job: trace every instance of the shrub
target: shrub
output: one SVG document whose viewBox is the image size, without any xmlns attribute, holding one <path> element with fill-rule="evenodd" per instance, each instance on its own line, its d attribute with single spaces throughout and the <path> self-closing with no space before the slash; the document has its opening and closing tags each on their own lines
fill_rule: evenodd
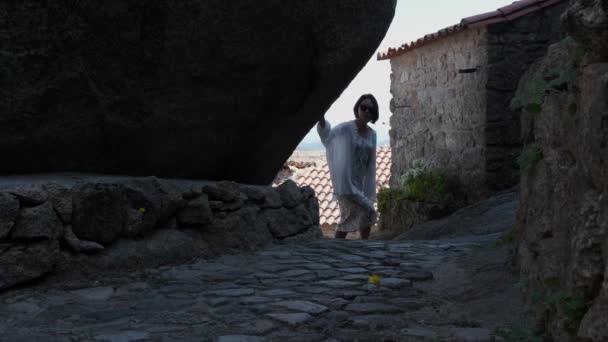
<svg viewBox="0 0 608 342">
<path fill-rule="evenodd" d="M 559 278 L 555 276 L 550 276 L 552 277 L 547 277 L 543 279 L 543 283 L 546 288 L 551 289 L 558 289 L 560 286 L 560 280 Z"/>
<path fill-rule="evenodd" d="M 517 160 L 517 162 L 521 170 L 525 170 L 534 165 L 538 162 L 543 159 L 543 155 L 541 150 L 538 146 L 534 145 L 526 145 L 523 149 L 520 155 Z"/>
<path fill-rule="evenodd" d="M 419 161 L 414 166 L 414 168 L 410 170 L 400 178 L 401 185 L 405 192 L 407 198 L 416 201 L 431 201 L 436 199 L 447 192 L 447 184 L 446 177 L 442 174 L 436 171 L 428 171 L 427 167 Z"/>
<path fill-rule="evenodd" d="M 542 110 L 542 105 L 537 103 L 530 103 L 525 106 L 526 111 L 527 111 L 531 113 L 540 113 Z"/>
<path fill-rule="evenodd" d="M 566 317 L 566 321 L 564 323 L 564 328 L 570 335 L 575 336 L 579 328 L 581 321 L 588 309 L 590 300 L 589 299 L 590 296 L 586 293 L 577 293 L 571 296 L 563 296 L 560 301 L 560 305 Z"/>
<path fill-rule="evenodd" d="M 526 86 L 526 90 L 522 101 L 528 111 L 535 113 L 540 112 L 542 105 L 544 101 L 545 93 L 549 86 L 546 81 L 542 80 L 535 79 L 530 81 Z"/>
<path fill-rule="evenodd" d="M 388 211 L 388 203 L 396 203 L 400 201 L 408 198 L 406 193 L 404 189 L 400 188 L 384 188 L 379 191 L 377 198 L 378 210 L 380 214 L 384 213 Z"/>
<path fill-rule="evenodd" d="M 404 200 L 420 202 L 439 202 L 445 200 L 447 197 L 448 190 L 446 178 L 443 174 L 435 171 L 429 171 L 421 162 L 417 162 L 412 169 L 400 178 L 400 186 L 391 188 L 385 188 L 380 190 L 377 197 L 378 209 L 380 215 L 389 211 L 391 203 L 398 203 Z"/>
<path fill-rule="evenodd" d="M 541 308 L 552 316 L 559 315 L 565 319 L 562 322 L 564 330 L 572 336 L 576 336 L 582 319 L 590 306 L 592 297 L 591 292 L 586 289 L 582 289 L 566 291 L 560 289 L 560 280 L 556 277 L 547 277 L 540 281 L 535 281 L 529 284 L 530 292 L 530 299 L 532 304 Z"/>
<path fill-rule="evenodd" d="M 578 46 L 575 51 L 575 52 L 573 60 L 573 67 L 576 68 L 580 67 L 581 64 L 587 52 L 586 48 L 583 46 Z"/>
<path fill-rule="evenodd" d="M 493 247 L 499 247 L 506 246 L 515 247 L 516 249 L 518 242 L 518 236 L 517 227 L 513 226 L 510 230 L 506 231 L 493 243 Z"/>
</svg>

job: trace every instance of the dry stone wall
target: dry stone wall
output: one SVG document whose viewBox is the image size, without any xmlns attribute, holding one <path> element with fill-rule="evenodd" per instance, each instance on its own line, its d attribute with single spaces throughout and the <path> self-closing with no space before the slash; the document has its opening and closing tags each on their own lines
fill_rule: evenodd
<svg viewBox="0 0 608 342">
<path fill-rule="evenodd" d="M 391 78 L 391 109 L 392 113 L 390 134 L 393 159 L 392 165 L 393 185 L 397 184 L 399 176 L 411 168 L 416 161 L 421 160 L 432 168 L 437 167 L 446 171 L 448 175 L 466 185 L 471 192 L 475 192 L 484 182 L 485 172 L 485 138 L 484 133 L 486 102 L 485 94 L 487 54 L 486 45 L 487 35 L 485 29 L 471 29 L 423 46 L 391 60 L 392 73 Z"/>
<path fill-rule="evenodd" d="M 97 271 L 138 269 L 189 260 L 198 257 L 210 257 L 226 253 L 250 251 L 272 243 L 306 240 L 320 238 L 318 203 L 313 190 L 308 187 L 299 188 L 293 181 L 287 181 L 277 188 L 239 184 L 232 182 L 202 183 L 169 181 L 152 177 L 117 180 L 88 180 L 70 184 L 51 182 L 26 185 L 17 184 L 0 188 L 0 291 L 38 278 L 53 271 L 70 272 L 77 270 L 93 273 Z"/>
</svg>

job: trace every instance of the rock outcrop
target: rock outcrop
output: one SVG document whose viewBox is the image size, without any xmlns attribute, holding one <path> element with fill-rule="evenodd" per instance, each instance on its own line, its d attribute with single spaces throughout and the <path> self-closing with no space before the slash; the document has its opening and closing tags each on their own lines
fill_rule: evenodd
<svg viewBox="0 0 608 342">
<path fill-rule="evenodd" d="M 0 174 L 10 174 L 64 171 L 218 180 L 227 179 L 244 183 L 269 184 L 295 147 L 370 58 L 386 32 L 394 14 L 396 0 L 349 0 L 336 2 L 317 0 L 288 2 L 277 0 L 246 1 L 202 0 L 173 1 L 111 0 L 102 2 L 61 0 L 42 4 L 34 0 L 11 0 L 0 3 L 0 152 L 3 157 Z"/>
<path fill-rule="evenodd" d="M 527 293 L 536 313 L 536 329 L 553 341 L 608 341 L 608 10 L 608 2 L 604 0 L 571 1 L 563 19 L 571 37 L 550 47 L 546 57 L 536 63 L 520 83 L 517 106 L 524 108 L 522 134 L 526 146 L 520 158 L 520 164 L 523 169 L 521 183 L 521 205 L 518 215 L 521 242 L 519 250 L 521 271 L 527 280 Z"/>
<path fill-rule="evenodd" d="M 121 180 L 83 180 L 72 185 L 54 182 L 38 186 L 13 186 L 0 190 L 0 291 L 38 278 L 53 271 L 94 273 L 108 271 L 128 271 L 191 260 L 197 257 L 211 257 L 223 254 L 255 250 L 272 243 L 282 243 L 294 240 L 302 241 L 320 238 L 317 200 L 311 188 L 300 188 L 289 180 L 278 188 L 237 184 L 233 182 L 205 183 L 184 181 L 178 182 L 151 178 L 128 178 Z M 73 205 L 68 216 L 66 206 L 68 202 Z"/>
</svg>

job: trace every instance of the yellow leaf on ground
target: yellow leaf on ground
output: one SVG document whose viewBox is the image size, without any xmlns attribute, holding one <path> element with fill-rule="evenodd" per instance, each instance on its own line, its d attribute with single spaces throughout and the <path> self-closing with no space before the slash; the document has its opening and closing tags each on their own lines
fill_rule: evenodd
<svg viewBox="0 0 608 342">
<path fill-rule="evenodd" d="M 381 275 L 375 274 L 371 274 L 368 278 L 368 282 L 375 285 L 375 286 L 380 287 L 383 276 Z"/>
</svg>

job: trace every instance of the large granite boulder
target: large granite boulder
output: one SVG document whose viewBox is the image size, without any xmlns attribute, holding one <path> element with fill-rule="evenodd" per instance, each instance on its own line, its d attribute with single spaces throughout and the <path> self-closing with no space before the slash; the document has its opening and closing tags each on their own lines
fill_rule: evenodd
<svg viewBox="0 0 608 342">
<path fill-rule="evenodd" d="M 268 184 L 293 149 L 370 58 L 383 37 L 393 17 L 396 0 L 296 1 L 265 0 L 253 1 L 195 0 L 176 1 L 110 0 L 101 2 L 60 0 L 42 4 L 34 0 L 7 0 L 0 4 L 0 101 L 0 174 L 58 171 L 88 171 L 120 174 L 233 180 L 247 183 Z"/>
<path fill-rule="evenodd" d="M 527 284 L 526 288 L 536 312 L 538 330 L 546 335 L 548 340 L 559 342 L 574 341 L 608 341 L 608 101 L 608 53 L 606 42 L 608 35 L 608 0 L 573 0 L 563 18 L 567 24 L 570 37 L 550 48 L 546 57 L 536 63 L 520 83 L 519 98 L 531 100 L 519 104 L 527 108 L 522 117 L 524 142 L 527 146 L 522 153 L 521 205 L 518 215 L 521 243 L 519 249 L 521 270 Z"/>
<path fill-rule="evenodd" d="M 608 2 L 605 0 L 589 0 L 585 1 L 577 0 L 573 0 L 563 18 L 570 35 L 583 44 L 588 48 L 588 60 L 595 62 L 605 61 L 606 56 L 608 56 L 608 21 Z"/>
</svg>

